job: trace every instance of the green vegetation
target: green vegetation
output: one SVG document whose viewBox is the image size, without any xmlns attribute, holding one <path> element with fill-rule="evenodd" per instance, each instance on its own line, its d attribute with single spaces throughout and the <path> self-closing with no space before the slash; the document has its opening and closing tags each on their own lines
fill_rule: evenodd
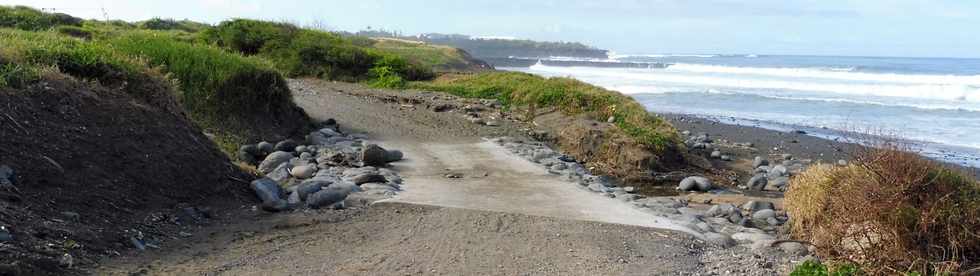
<svg viewBox="0 0 980 276">
<path fill-rule="evenodd" d="M 191 33 L 198 32 L 210 28 L 210 25 L 202 23 L 186 20 L 165 19 L 159 18 L 155 18 L 148 20 L 137 23 L 139 28 L 150 30 L 178 30 Z"/>
<path fill-rule="evenodd" d="M 864 152 L 849 166 L 814 166 L 792 180 L 785 202 L 787 211 L 793 219 L 792 230 L 796 237 L 813 242 L 821 256 L 829 260 L 853 262 L 872 274 L 886 274 L 901 271 L 930 275 L 977 269 L 974 261 L 980 258 L 980 183 L 962 174 L 912 153 L 887 144 Z M 861 206 L 862 212 L 854 212 L 854 206 Z"/>
<path fill-rule="evenodd" d="M 680 141 L 675 129 L 661 117 L 648 113 L 645 108 L 631 98 L 616 92 L 600 88 L 571 78 L 545 78 L 525 73 L 509 72 L 488 72 L 480 74 L 445 76 L 432 82 L 417 82 L 410 85 L 415 88 L 442 91 L 464 97 L 497 99 L 507 106 L 555 107 L 567 114 L 586 114 L 596 120 L 604 121 L 613 116 L 616 125 L 630 136 L 660 152 L 677 145 Z"/>
<path fill-rule="evenodd" d="M 0 27 L 13 28 L 24 30 L 33 31 L 46 30 L 61 25 L 80 26 L 83 20 L 66 14 L 56 13 L 47 13 L 33 9 L 29 7 L 19 6 L 12 7 L 4 6 L 0 6 Z"/>
<path fill-rule="evenodd" d="M 307 29 L 302 29 L 290 24 L 243 19 L 237 19 L 223 22 L 217 26 L 201 33 L 201 40 L 246 55 L 256 55 L 273 61 L 277 68 L 290 76 L 314 76 L 333 80 L 362 81 L 372 76 L 371 72 L 379 63 L 402 58 L 397 56 L 358 46 L 343 37 L 332 33 Z M 405 61 L 400 61 L 398 67 L 388 67 L 388 72 L 406 80 L 423 80 L 433 77 L 431 69 Z M 379 72 L 384 69 L 374 70 Z"/>
<path fill-rule="evenodd" d="M 795 270 L 789 274 L 792 276 L 851 276 L 864 275 L 856 266 L 848 264 L 840 266 L 835 269 L 830 269 L 824 264 L 814 261 L 807 260 L 793 269 Z"/>
<path fill-rule="evenodd" d="M 472 59 L 469 54 L 457 48 L 445 46 L 429 44 L 421 42 L 397 39 L 385 38 L 380 38 L 370 45 L 378 50 L 405 58 L 409 61 L 428 68 L 433 68 L 438 71 L 467 71 L 487 69 L 480 66 L 479 62 Z"/>
<path fill-rule="evenodd" d="M 434 33 L 417 36 L 406 36 L 400 33 L 381 29 L 361 31 L 350 35 L 355 36 L 381 38 L 392 38 L 417 41 L 463 49 L 478 58 L 504 58 L 512 56 L 523 57 L 537 57 L 566 56 L 600 58 L 607 58 L 607 50 L 599 49 L 575 42 L 547 42 L 517 39 L 486 39 L 457 34 L 442 34 Z"/>
</svg>

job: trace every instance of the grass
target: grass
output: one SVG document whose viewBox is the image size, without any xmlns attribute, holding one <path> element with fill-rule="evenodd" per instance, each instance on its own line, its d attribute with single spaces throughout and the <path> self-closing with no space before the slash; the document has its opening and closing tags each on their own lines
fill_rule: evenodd
<svg viewBox="0 0 980 276">
<path fill-rule="evenodd" d="M 874 274 L 895 274 L 908 272 L 929 275 L 977 269 L 976 260 L 980 259 L 980 187 L 977 181 L 918 155 L 895 147 L 885 146 L 862 152 L 850 166 L 837 167 L 825 165 L 812 167 L 792 181 L 786 194 L 787 210 L 793 222 L 793 234 L 816 245 L 821 256 L 831 260 L 856 263 L 863 269 Z M 853 210 L 860 205 L 861 212 Z"/>
<path fill-rule="evenodd" d="M 80 26 L 83 20 L 66 14 L 56 13 L 46 13 L 29 7 L 21 6 L 0 6 L 0 27 L 13 28 L 24 30 L 33 31 L 47 30 L 57 26 L 64 25 Z"/>
<path fill-rule="evenodd" d="M 852 276 L 863 275 L 863 273 L 855 266 L 851 264 L 842 265 L 835 268 L 830 268 L 826 265 L 815 261 L 807 260 L 794 268 L 794 269 L 790 274 L 790 276 Z"/>
<path fill-rule="evenodd" d="M 445 46 L 434 45 L 418 42 L 386 38 L 380 38 L 370 46 L 384 52 L 399 56 L 425 67 L 443 70 L 450 70 L 460 66 L 465 67 L 468 62 L 464 57 L 462 52 L 456 48 Z"/>
<path fill-rule="evenodd" d="M 377 66 L 379 62 L 387 62 L 394 59 L 400 59 L 398 67 L 389 67 L 389 71 L 406 80 L 419 80 L 431 78 L 433 75 L 429 69 L 406 61 L 400 57 L 356 45 L 351 41 L 333 33 L 300 28 L 291 24 L 244 19 L 236 19 L 223 22 L 213 28 L 201 32 L 200 40 L 223 48 L 250 56 L 255 55 L 271 60 L 281 71 L 290 76 L 311 76 L 334 80 L 353 81 L 364 81 L 371 77 L 371 70 Z"/>
<path fill-rule="evenodd" d="M 430 82 L 415 82 L 409 85 L 413 88 L 446 92 L 463 97 L 474 98 L 497 99 L 507 106 L 555 107 L 568 115 L 585 114 L 596 120 L 605 121 L 612 116 L 616 125 L 629 135 L 641 143 L 650 146 L 658 152 L 675 147 L 680 140 L 676 130 L 662 118 L 651 114 L 642 106 L 630 97 L 570 78 L 546 78 L 525 73 L 511 72 L 487 72 L 478 74 L 464 75 L 447 75 Z"/>
</svg>

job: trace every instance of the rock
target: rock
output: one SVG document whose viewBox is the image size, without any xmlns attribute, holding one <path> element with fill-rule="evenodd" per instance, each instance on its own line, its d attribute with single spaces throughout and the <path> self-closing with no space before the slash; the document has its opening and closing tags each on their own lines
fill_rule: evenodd
<svg viewBox="0 0 980 276">
<path fill-rule="evenodd" d="M 371 166 L 382 167 L 386 165 L 388 158 L 388 151 L 381 147 L 377 145 L 373 144 L 369 144 L 363 148 L 361 152 L 361 160 L 365 166 Z"/>
<path fill-rule="evenodd" d="M 717 158 L 715 159 L 721 158 L 722 154 L 721 151 L 719 151 L 715 150 L 717 151 L 712 151 L 710 155 L 711 158 Z"/>
<path fill-rule="evenodd" d="M 788 186 L 789 182 L 789 177 L 788 177 L 782 176 L 784 177 L 777 177 L 771 180 L 769 184 L 776 188 L 778 189 L 776 190 L 782 190 Z"/>
<path fill-rule="evenodd" d="M 281 151 L 277 151 L 268 155 L 261 163 L 258 168 L 259 172 L 266 174 L 270 173 L 280 165 L 287 162 L 294 157 L 292 153 Z"/>
<path fill-rule="evenodd" d="M 361 188 L 367 191 L 374 190 L 386 190 L 394 192 L 398 192 L 398 188 L 394 187 L 390 185 L 377 183 L 366 183 L 361 185 Z"/>
<path fill-rule="evenodd" d="M 788 254 L 798 256 L 804 256 L 808 254 L 808 247 L 798 242 L 786 241 L 778 244 L 779 249 Z"/>
<path fill-rule="evenodd" d="M 141 251 L 145 251 L 146 249 L 144 242 L 135 237 L 130 237 L 130 243 L 136 248 Z"/>
<path fill-rule="evenodd" d="M 480 125 L 484 125 L 485 123 L 485 121 L 481 118 L 474 116 L 467 116 L 466 118 L 472 123 Z"/>
<path fill-rule="evenodd" d="M 742 205 L 741 208 L 742 209 L 753 213 L 760 210 L 766 210 L 764 209 L 774 210 L 774 204 L 770 202 L 764 201 L 749 201 Z"/>
<path fill-rule="evenodd" d="M 282 192 L 280 186 L 274 181 L 268 178 L 261 178 L 251 182 L 251 187 L 261 201 L 265 202 L 272 201 L 281 200 L 281 194 Z"/>
<path fill-rule="evenodd" d="M 343 208 L 343 203 L 349 193 L 345 193 L 345 192 L 341 190 L 331 189 L 324 189 L 313 194 L 308 197 L 306 201 L 307 205 L 312 208 Z"/>
<path fill-rule="evenodd" d="M 774 217 L 770 217 L 765 220 L 767 224 L 773 226 L 777 226 L 782 225 L 782 222 L 776 218 Z"/>
<path fill-rule="evenodd" d="M 563 162 L 567 162 L 572 163 L 576 162 L 576 159 L 573 157 L 568 155 L 564 155 L 564 154 L 560 156 L 557 159 Z"/>
<path fill-rule="evenodd" d="M 692 176 L 685 178 L 679 183 L 678 188 L 683 191 L 710 191 L 712 184 L 710 179 L 704 177 L 698 176 Z"/>
<path fill-rule="evenodd" d="M 791 154 L 781 154 L 781 158 L 784 160 L 791 160 L 793 159 L 793 155 Z"/>
<path fill-rule="evenodd" d="M 324 190 L 335 190 L 343 192 L 347 194 L 364 191 L 359 186 L 351 182 L 345 181 L 339 181 L 332 184 L 328 186 L 324 187 Z"/>
<path fill-rule="evenodd" d="M 753 172 L 755 174 L 764 174 L 769 172 L 771 167 L 763 165 L 756 168 L 755 169 Z"/>
<path fill-rule="evenodd" d="M 261 154 L 256 154 L 259 155 L 263 155 L 272 153 L 274 150 L 274 145 L 271 143 L 264 141 L 257 143 L 257 146 L 258 149 Z"/>
<path fill-rule="evenodd" d="M 74 264 L 74 259 L 72 255 L 68 253 L 64 253 L 61 257 L 59 261 L 59 265 L 63 267 L 72 268 Z"/>
<path fill-rule="evenodd" d="M 295 147 L 295 152 L 301 153 L 308 152 L 310 148 L 305 145 L 299 145 Z"/>
<path fill-rule="evenodd" d="M 485 125 L 493 127 L 499 126 L 499 122 L 496 120 L 490 120 L 486 122 Z"/>
<path fill-rule="evenodd" d="M 291 206 L 298 206 L 299 204 L 303 202 L 303 201 L 300 197 L 298 191 L 294 191 L 289 194 L 289 195 L 287 199 L 287 203 Z"/>
<path fill-rule="evenodd" d="M 552 151 L 548 150 L 537 150 L 533 155 L 531 159 L 533 162 L 540 163 L 545 159 L 546 159 L 553 156 L 554 154 Z"/>
<path fill-rule="evenodd" d="M 388 152 L 387 150 L 386 161 L 389 162 L 394 162 L 402 160 L 404 155 L 401 151 L 397 150 L 389 150 Z"/>
<path fill-rule="evenodd" d="M 682 135 L 687 136 L 691 135 L 691 131 L 687 130 L 683 130 L 685 131 L 682 131 Z"/>
<path fill-rule="evenodd" d="M 848 164 L 849 163 L 845 160 L 841 159 L 837 161 L 837 164 L 840 166 L 847 166 Z"/>
<path fill-rule="evenodd" d="M 712 232 L 704 233 L 705 240 L 715 245 L 719 246 L 723 248 L 728 248 L 733 246 L 737 243 L 732 237 L 724 234 Z"/>
<path fill-rule="evenodd" d="M 614 116 L 610 116 L 607 120 L 607 123 L 614 123 L 616 119 Z"/>
<path fill-rule="evenodd" d="M 731 156 L 727 155 L 722 155 L 720 158 L 721 160 L 726 161 L 731 161 L 733 160 Z"/>
<path fill-rule="evenodd" d="M 768 180 L 765 174 L 758 174 L 754 176 L 747 182 L 747 185 L 748 189 L 753 190 L 760 191 L 764 189 L 768 183 Z"/>
<path fill-rule="evenodd" d="M 257 145 L 251 144 L 245 144 L 247 145 L 242 145 L 239 149 L 240 154 L 241 153 L 245 153 L 254 156 L 260 156 L 264 154 Z"/>
<path fill-rule="evenodd" d="M 637 192 L 637 189 L 633 186 L 627 186 L 623 188 L 624 192 L 629 193 L 633 193 Z"/>
<path fill-rule="evenodd" d="M 265 177 L 274 181 L 278 183 L 283 186 L 288 185 L 291 178 L 290 169 L 292 166 L 289 162 L 280 164 L 280 165 L 272 171 L 266 174 L 265 173 Z"/>
<path fill-rule="evenodd" d="M 387 182 L 386 178 L 380 174 L 372 173 L 365 174 L 359 175 L 351 179 L 355 185 L 360 185 L 366 183 L 382 183 Z"/>
<path fill-rule="evenodd" d="M 768 174 L 771 176 L 788 176 L 789 172 L 787 167 L 782 165 L 777 165 L 773 167 L 772 168 Z"/>
<path fill-rule="evenodd" d="M 557 171 L 559 171 L 564 170 L 568 168 L 567 165 L 561 162 L 558 162 L 551 166 L 551 169 Z"/>
<path fill-rule="evenodd" d="M 237 154 L 238 160 L 239 160 L 248 164 L 252 164 L 253 165 L 257 163 L 258 162 L 257 158 L 253 155 L 241 150 L 239 150 Z"/>
<path fill-rule="evenodd" d="M 80 221 L 81 217 L 79 216 L 81 215 L 76 212 L 68 211 L 64 211 L 60 213 L 63 217 L 70 221 Z"/>
<path fill-rule="evenodd" d="M 764 159 L 760 156 L 756 156 L 753 161 L 753 168 L 757 168 L 761 166 L 768 165 L 769 165 L 769 161 L 765 159 Z"/>
<path fill-rule="evenodd" d="M 734 211 L 736 213 L 737 207 L 731 204 L 726 203 L 720 204 L 712 206 L 708 211 L 704 214 L 709 217 L 729 217 Z"/>
<path fill-rule="evenodd" d="M 305 160 L 309 161 L 314 160 L 314 156 L 311 153 L 307 152 L 302 152 L 299 157 L 301 160 Z"/>
<path fill-rule="evenodd" d="M 741 224 L 744 218 L 739 210 L 734 210 L 727 218 L 728 221 L 734 224 Z"/>
<path fill-rule="evenodd" d="M 309 165 L 293 167 L 290 171 L 290 174 L 295 177 L 301 179 L 305 179 L 313 177 L 317 170 L 316 166 L 310 163 Z"/>
<path fill-rule="evenodd" d="M 319 191 L 325 187 L 326 187 L 333 183 L 330 181 L 312 179 L 303 182 L 295 187 L 295 191 L 298 195 L 301 201 L 305 201 L 309 195 Z"/>
<path fill-rule="evenodd" d="M 0 242 L 6 242 L 13 241 L 14 237 L 13 236 L 5 226 L 0 226 Z"/>
<path fill-rule="evenodd" d="M 611 191 L 607 187 L 599 183 L 593 183 L 589 185 L 588 184 L 588 189 L 594 192 L 596 192 L 605 193 Z"/>
<path fill-rule="evenodd" d="M 775 211 L 771 209 L 763 209 L 755 212 L 752 215 L 753 220 L 761 221 L 765 221 L 770 218 L 775 218 Z"/>
<path fill-rule="evenodd" d="M 277 151 L 292 152 L 294 152 L 296 147 L 299 145 L 297 142 L 291 139 L 287 139 L 282 141 L 281 141 L 275 145 L 274 149 Z"/>
</svg>

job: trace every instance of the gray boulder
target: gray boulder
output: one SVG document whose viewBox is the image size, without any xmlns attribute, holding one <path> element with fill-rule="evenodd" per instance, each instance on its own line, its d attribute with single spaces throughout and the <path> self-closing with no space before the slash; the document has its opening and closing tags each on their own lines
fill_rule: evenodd
<svg viewBox="0 0 980 276">
<path fill-rule="evenodd" d="M 383 148 L 377 145 L 373 144 L 369 144 L 362 149 L 361 154 L 361 160 L 365 166 L 369 166 L 382 167 L 387 164 L 388 156 L 388 152 Z"/>
<path fill-rule="evenodd" d="M 382 183 L 387 182 L 387 179 L 382 175 L 374 173 L 367 173 L 360 175 L 356 176 L 351 179 L 355 185 L 359 185 L 367 183 Z"/>
<path fill-rule="evenodd" d="M 295 149 L 299 144 L 295 141 L 291 139 L 287 139 L 282 141 L 281 141 L 275 145 L 274 149 L 277 151 L 291 152 L 295 151 Z"/>
<path fill-rule="evenodd" d="M 785 189 L 788 185 L 789 181 L 789 177 L 782 176 L 784 177 L 777 177 L 773 179 L 770 181 L 770 185 L 777 189 L 777 190 L 781 190 Z"/>
<path fill-rule="evenodd" d="M 747 182 L 747 185 L 748 189 L 753 190 L 760 191 L 764 189 L 768 183 L 768 180 L 765 174 L 758 174 L 754 176 Z"/>
<path fill-rule="evenodd" d="M 788 254 L 798 256 L 804 256 L 810 253 L 808 251 L 808 246 L 798 242 L 784 241 L 778 244 L 779 249 L 783 251 Z"/>
<path fill-rule="evenodd" d="M 260 164 L 258 168 L 260 173 L 267 174 L 275 169 L 280 165 L 287 162 L 293 158 L 293 154 L 288 152 L 281 151 L 277 151 L 268 155 Z"/>
<path fill-rule="evenodd" d="M 261 154 L 257 154 L 259 155 L 263 155 L 272 153 L 274 150 L 274 145 L 271 143 L 264 141 L 257 143 L 257 147 Z"/>
<path fill-rule="evenodd" d="M 313 164 L 306 165 L 294 167 L 290 170 L 290 174 L 295 177 L 301 179 L 305 179 L 313 177 L 317 170 L 317 167 Z"/>
<path fill-rule="evenodd" d="M 753 213 L 760 210 L 766 210 L 764 209 L 774 210 L 775 208 L 773 203 L 765 201 L 749 201 L 742 205 L 741 209 L 748 211 L 753 212 Z"/>
<path fill-rule="evenodd" d="M 713 158 L 720 159 L 722 155 L 721 151 L 716 151 L 718 150 L 711 152 L 710 157 Z"/>
<path fill-rule="evenodd" d="M 5 165 L 0 165 L 0 188 L 10 188 L 14 187 L 17 183 L 16 184 L 17 179 L 15 170 L 9 166 Z"/>
<path fill-rule="evenodd" d="M 775 211 L 771 209 L 763 209 L 755 212 L 752 215 L 753 220 L 761 221 L 765 221 L 770 218 L 775 218 Z"/>
<path fill-rule="evenodd" d="M 769 161 L 765 159 L 764 159 L 760 156 L 756 156 L 753 161 L 753 168 L 757 168 L 761 166 L 769 165 Z"/>
<path fill-rule="evenodd" d="M 247 145 L 243 145 L 239 148 L 239 152 L 247 153 L 248 154 L 254 156 L 260 156 L 264 154 L 259 148 L 257 145 L 251 144 L 245 144 Z"/>
<path fill-rule="evenodd" d="M 731 204 L 725 203 L 724 204 L 720 204 L 712 206 L 707 212 L 706 210 L 705 216 L 712 217 L 729 217 L 732 213 L 737 211 L 737 207 Z"/>
<path fill-rule="evenodd" d="M 343 208 L 343 202 L 347 197 L 349 193 L 345 193 L 344 191 L 335 189 L 324 189 L 312 194 L 308 197 L 306 201 L 307 205 L 311 208 Z"/>
<path fill-rule="evenodd" d="M 389 162 L 394 162 L 399 161 L 403 159 L 404 155 L 400 150 L 389 150 L 388 152 L 387 150 L 386 161 Z"/>
<path fill-rule="evenodd" d="M 599 183 L 593 183 L 589 185 L 588 184 L 588 189 L 594 192 L 598 192 L 603 193 L 611 191 L 609 189 L 609 188 Z"/>
<path fill-rule="evenodd" d="M 282 191 L 277 182 L 267 178 L 262 178 L 251 182 L 251 187 L 262 202 L 262 208 L 265 210 L 274 212 L 288 209 L 288 203 L 282 199 Z"/>
<path fill-rule="evenodd" d="M 328 186 L 333 182 L 329 181 L 315 179 L 312 179 L 303 182 L 296 186 L 295 192 L 297 192 L 300 200 L 305 201 L 309 195 L 317 192 Z"/>
<path fill-rule="evenodd" d="M 290 169 L 292 167 L 288 162 L 281 164 L 270 172 L 264 175 L 265 177 L 283 185 L 287 185 L 289 181 L 291 176 Z"/>
<path fill-rule="evenodd" d="M 679 183 L 678 188 L 684 191 L 709 191 L 712 187 L 712 183 L 710 179 L 700 176 L 692 176 L 685 178 Z"/>
<path fill-rule="evenodd" d="M 789 171 L 787 167 L 782 165 L 777 165 L 771 168 L 769 172 L 769 175 L 774 176 L 787 176 L 789 175 Z"/>
</svg>

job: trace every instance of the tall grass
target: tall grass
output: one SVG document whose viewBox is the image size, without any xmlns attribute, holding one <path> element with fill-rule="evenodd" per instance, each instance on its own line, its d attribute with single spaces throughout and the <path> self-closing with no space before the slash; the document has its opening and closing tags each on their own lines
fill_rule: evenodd
<svg viewBox="0 0 980 276">
<path fill-rule="evenodd" d="M 787 210 L 793 222 L 793 233 L 800 238 L 808 240 L 817 246 L 819 255 L 832 260 L 857 263 L 865 271 L 876 274 L 898 274 L 910 271 L 926 275 L 939 274 L 980 268 L 980 192 L 980 183 L 961 173 L 899 148 L 886 146 L 874 148 L 859 154 L 850 166 L 836 167 L 826 165 L 813 167 L 791 181 L 790 188 L 786 195 Z"/>
<path fill-rule="evenodd" d="M 462 97 L 496 99 L 509 106 L 555 107 L 567 114 L 586 114 L 597 120 L 604 121 L 613 116 L 615 124 L 626 133 L 640 142 L 650 146 L 659 151 L 675 147 L 679 141 L 679 137 L 674 128 L 661 117 L 651 114 L 642 106 L 630 97 L 570 78 L 546 78 L 525 73 L 509 72 L 489 72 L 469 75 L 447 75 L 430 82 L 416 82 L 409 85 L 414 88 L 448 92 Z"/>
</svg>

